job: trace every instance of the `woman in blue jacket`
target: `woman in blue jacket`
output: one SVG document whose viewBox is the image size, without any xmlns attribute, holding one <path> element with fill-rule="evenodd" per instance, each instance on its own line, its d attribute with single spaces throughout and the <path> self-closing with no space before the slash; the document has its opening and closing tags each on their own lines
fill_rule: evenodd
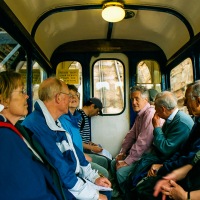
<svg viewBox="0 0 200 200">
<path fill-rule="evenodd" d="M 62 189 L 60 186 L 60 193 L 53 183 L 53 180 L 49 172 L 44 165 L 44 161 L 36 148 L 32 146 L 29 136 L 25 130 L 17 121 L 28 113 L 27 108 L 27 102 L 28 96 L 25 91 L 21 76 L 21 75 L 15 72 L 9 72 L 5 71 L 0 73 L 0 164 L 0 199 L 5 200 L 11 200 L 15 199 L 20 200 L 38 200 L 40 199 L 47 200 L 66 199 L 62 194 Z M 33 141 L 36 147 L 40 146 Z"/>
<path fill-rule="evenodd" d="M 59 119 L 64 129 L 70 134 L 74 144 L 75 145 L 83 152 L 83 145 L 82 138 L 80 134 L 80 126 L 79 128 L 78 123 L 82 118 L 81 113 L 77 110 L 77 106 L 78 108 L 80 102 L 78 90 L 75 85 L 68 85 L 69 91 L 72 96 L 72 99 L 70 103 L 69 104 L 69 110 L 67 114 L 62 115 Z M 107 165 L 107 159 L 101 156 L 96 156 L 96 160 L 100 162 L 97 163 L 93 162 L 91 157 L 87 154 L 84 154 L 86 158 L 86 160 L 90 162 L 92 169 L 98 170 L 99 173 L 108 178 L 108 172 L 106 168 L 103 167 Z"/>
</svg>

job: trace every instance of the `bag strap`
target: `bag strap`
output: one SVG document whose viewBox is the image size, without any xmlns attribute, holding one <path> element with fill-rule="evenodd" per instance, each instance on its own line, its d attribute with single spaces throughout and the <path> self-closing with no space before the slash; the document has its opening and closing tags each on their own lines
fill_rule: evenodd
<svg viewBox="0 0 200 200">
<path fill-rule="evenodd" d="M 38 159 L 42 162 L 43 162 L 42 158 L 40 157 L 38 153 L 34 150 L 28 142 L 17 129 L 13 124 L 5 122 L 0 122 L 0 127 L 4 127 L 9 128 L 15 132 L 24 142 L 27 146 Z"/>
<path fill-rule="evenodd" d="M 77 111 L 81 114 L 82 120 L 80 126 L 80 133 L 83 129 L 85 124 L 85 118 L 81 110 L 79 110 Z"/>
<path fill-rule="evenodd" d="M 23 136 L 22 135 L 17 129 L 17 128 L 10 123 L 4 122 L 0 122 L 0 127 L 4 127 L 9 128 L 12 130 L 23 140 Z"/>
</svg>

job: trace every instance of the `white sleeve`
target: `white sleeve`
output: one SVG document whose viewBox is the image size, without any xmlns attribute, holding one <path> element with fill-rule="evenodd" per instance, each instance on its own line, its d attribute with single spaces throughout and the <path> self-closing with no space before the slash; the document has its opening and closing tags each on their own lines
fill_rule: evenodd
<svg viewBox="0 0 200 200">
<path fill-rule="evenodd" d="M 93 183 L 94 183 L 96 179 L 100 177 L 98 173 L 98 171 L 94 170 L 91 168 L 91 164 L 90 163 L 86 166 L 80 166 L 80 169 L 79 176 L 88 180 L 92 182 Z"/>
<path fill-rule="evenodd" d="M 81 178 L 77 177 L 78 179 L 77 183 L 75 185 L 72 189 L 69 189 L 69 193 L 70 191 L 74 196 L 76 199 L 83 200 L 98 200 L 99 198 L 99 191 L 98 191 L 89 184 L 83 180 Z"/>
</svg>

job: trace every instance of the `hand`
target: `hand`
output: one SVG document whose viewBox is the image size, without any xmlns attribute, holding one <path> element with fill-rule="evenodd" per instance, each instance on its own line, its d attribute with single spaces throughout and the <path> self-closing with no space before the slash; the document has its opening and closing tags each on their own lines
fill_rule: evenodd
<svg viewBox="0 0 200 200">
<path fill-rule="evenodd" d="M 95 180 L 95 184 L 100 186 L 107 187 L 111 187 L 111 182 L 105 177 L 100 177 Z"/>
<path fill-rule="evenodd" d="M 187 193 L 182 187 L 172 180 L 169 181 L 170 186 L 163 186 L 161 187 L 163 195 L 163 197 L 166 197 L 166 195 L 170 197 L 169 198 L 176 200 L 188 199 L 187 198 Z M 165 200 L 165 198 L 162 199 Z"/>
<path fill-rule="evenodd" d="M 90 141 L 88 144 L 89 145 L 89 149 L 94 152 L 97 153 L 98 153 L 102 152 L 103 148 L 96 144 Z"/>
<path fill-rule="evenodd" d="M 185 177 L 192 168 L 194 166 L 187 164 L 189 165 L 186 165 L 182 167 L 172 171 L 172 172 L 164 177 L 162 178 L 169 180 L 175 180 L 175 181 L 184 179 Z"/>
<path fill-rule="evenodd" d="M 102 148 L 97 145 L 92 145 L 91 147 L 91 151 L 97 153 L 98 153 L 102 152 L 103 148 Z"/>
<path fill-rule="evenodd" d="M 102 194 L 99 194 L 99 199 L 97 200 L 107 200 L 107 196 Z"/>
<path fill-rule="evenodd" d="M 85 158 L 88 162 L 92 162 L 92 158 L 87 154 L 84 153 Z"/>
<path fill-rule="evenodd" d="M 151 168 L 148 172 L 147 176 L 156 176 L 158 171 L 163 165 L 161 164 L 153 164 L 151 167 Z"/>
<path fill-rule="evenodd" d="M 126 154 L 124 153 L 119 153 L 115 158 L 116 161 L 123 160 L 126 158 Z"/>
<path fill-rule="evenodd" d="M 89 143 L 88 141 L 88 144 L 94 146 L 99 146 L 97 144 L 90 141 Z"/>
<path fill-rule="evenodd" d="M 164 186 L 168 187 L 166 186 L 170 187 L 170 185 L 169 180 L 162 179 L 160 180 L 156 183 L 156 184 L 154 188 L 154 193 L 153 194 L 156 198 L 158 196 L 161 191 L 162 193 L 162 187 Z M 163 196 L 163 199 L 165 199 L 165 196 Z"/>
<path fill-rule="evenodd" d="M 116 170 L 117 170 L 123 167 L 128 166 L 128 165 L 125 161 L 121 160 L 120 160 L 116 162 Z"/>
<path fill-rule="evenodd" d="M 160 127 L 160 118 L 157 113 L 155 113 L 152 119 L 152 123 L 154 127 L 154 128 L 159 127 Z"/>
</svg>

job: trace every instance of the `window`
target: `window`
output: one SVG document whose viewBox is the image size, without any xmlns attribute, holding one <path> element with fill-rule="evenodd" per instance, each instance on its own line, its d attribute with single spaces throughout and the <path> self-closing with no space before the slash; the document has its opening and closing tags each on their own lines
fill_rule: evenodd
<svg viewBox="0 0 200 200">
<path fill-rule="evenodd" d="M 24 51 L 22 47 L 8 34 L 5 30 L 0 27 L 0 37 L 1 35 L 0 40 L 0 72 L 3 71 L 12 69 L 16 69 L 15 68 L 20 59 L 22 59 L 24 56 Z"/>
<path fill-rule="evenodd" d="M 150 60 L 142 60 L 144 61 L 140 61 L 137 66 L 137 84 L 143 85 L 150 89 L 152 88 L 158 90 L 156 91 L 161 91 L 161 80 L 160 69 L 158 63 L 154 61 Z"/>
<path fill-rule="evenodd" d="M 193 81 L 193 69 L 192 62 L 190 58 L 187 58 L 177 66 L 171 70 L 170 75 L 170 79 L 171 91 L 175 93 L 175 94 L 178 99 L 178 105 L 179 109 L 183 110 L 183 111 L 187 112 L 187 109 L 185 105 L 184 107 L 184 98 L 187 84 L 192 83 Z"/>
<path fill-rule="evenodd" d="M 46 73 L 40 66 L 37 62 L 34 62 L 32 69 L 33 68 L 32 74 L 33 73 L 32 83 L 33 95 L 33 105 L 35 101 L 38 100 L 38 92 L 39 86 L 42 81 L 47 78 L 47 74 Z M 25 61 L 20 61 L 17 66 L 16 71 L 20 73 L 22 76 L 24 83 L 28 82 L 26 81 L 27 73 L 27 62 Z"/>
<path fill-rule="evenodd" d="M 120 61 L 116 60 L 99 60 L 94 64 L 93 71 L 93 86 L 94 84 L 93 91 L 94 97 L 101 99 L 104 108 L 102 110 L 103 114 L 117 114 L 123 111 L 124 107 L 124 67 L 122 63 Z"/>
</svg>

